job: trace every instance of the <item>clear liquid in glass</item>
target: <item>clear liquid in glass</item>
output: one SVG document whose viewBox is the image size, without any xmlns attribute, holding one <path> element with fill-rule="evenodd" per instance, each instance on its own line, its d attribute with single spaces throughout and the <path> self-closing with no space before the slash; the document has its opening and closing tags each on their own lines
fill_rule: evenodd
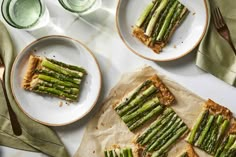
<svg viewBox="0 0 236 157">
<path fill-rule="evenodd" d="M 5 19 L 9 22 L 8 23 L 17 28 L 30 29 L 35 29 L 46 25 L 49 21 L 49 14 L 47 10 L 41 0 L 8 0 L 7 5 L 3 5 L 5 8 L 5 12 L 4 10 L 5 15 Z"/>
</svg>

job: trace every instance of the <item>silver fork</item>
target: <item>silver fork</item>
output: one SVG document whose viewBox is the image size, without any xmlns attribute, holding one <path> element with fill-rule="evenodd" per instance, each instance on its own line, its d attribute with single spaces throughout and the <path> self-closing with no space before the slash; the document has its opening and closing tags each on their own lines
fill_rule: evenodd
<svg viewBox="0 0 236 157">
<path fill-rule="evenodd" d="M 229 31 L 228 27 L 225 22 L 219 8 L 217 8 L 219 7 L 215 8 L 212 14 L 213 14 L 213 19 L 214 25 L 218 33 L 229 43 L 235 54 L 236 56 L 236 50 L 233 43 L 230 35 L 230 31 Z"/>
<path fill-rule="evenodd" d="M 5 83 L 5 66 L 3 61 L 1 57 L 0 58 L 0 79 L 2 86 L 3 90 L 7 105 L 9 113 L 12 129 L 14 134 L 18 136 L 20 136 L 22 134 L 22 130 L 18 120 L 15 113 L 12 108 L 9 101 L 6 90 Z"/>
</svg>

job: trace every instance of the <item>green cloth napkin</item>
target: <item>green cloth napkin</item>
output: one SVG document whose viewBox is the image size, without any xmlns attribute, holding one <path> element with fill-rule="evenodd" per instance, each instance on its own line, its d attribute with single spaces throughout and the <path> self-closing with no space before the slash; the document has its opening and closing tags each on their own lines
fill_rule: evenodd
<svg viewBox="0 0 236 157">
<path fill-rule="evenodd" d="M 225 39 L 223 39 L 218 33 L 215 28 L 213 24 L 213 19 L 211 19 L 211 21 L 209 25 L 208 30 L 199 47 L 198 53 L 197 56 L 196 65 L 202 69 L 210 73 L 231 85 L 236 86 L 236 58 L 232 49 Z M 219 7 L 228 26 L 234 44 L 236 47 L 236 1 L 234 0 L 211 0 L 209 1 L 211 10 L 212 10 L 216 7 Z M 209 14 L 210 16 L 210 11 Z"/>
<path fill-rule="evenodd" d="M 8 97 L 12 107 L 16 114 L 23 130 L 23 134 L 20 136 L 15 136 L 12 131 L 11 124 L 9 118 L 7 106 L 5 100 L 4 93 L 3 95 L 2 85 L 0 88 L 0 145 L 6 146 L 14 148 L 19 149 L 30 151 L 40 151 L 51 156 L 60 157 L 68 157 L 69 155 L 64 146 L 58 137 L 54 132 L 54 131 L 49 128 L 34 121 L 27 117 L 18 107 L 14 99 L 10 89 L 10 73 L 13 62 L 16 56 L 12 43 L 11 39 L 6 28 L 1 21 L 0 24 L 0 54 L 5 62 L 6 70 L 5 81 L 6 79 L 6 86 Z"/>
</svg>

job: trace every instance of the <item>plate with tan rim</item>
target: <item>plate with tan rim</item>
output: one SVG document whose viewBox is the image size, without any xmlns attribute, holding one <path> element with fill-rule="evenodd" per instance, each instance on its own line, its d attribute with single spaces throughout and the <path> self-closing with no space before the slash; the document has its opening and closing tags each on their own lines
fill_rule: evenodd
<svg viewBox="0 0 236 157">
<path fill-rule="evenodd" d="M 199 44 L 205 33 L 208 23 L 208 8 L 207 4 L 205 0 L 179 0 L 182 4 L 186 6 L 190 12 L 188 15 L 176 30 L 170 40 L 160 53 L 160 54 L 155 53 L 155 52 L 142 43 L 136 38 L 132 36 L 132 28 L 135 24 L 138 18 L 144 9 L 152 0 L 144 0 L 140 1 L 130 0 L 119 0 L 117 8 L 116 17 L 116 23 L 119 35 L 128 48 L 133 52 L 138 55 L 146 59 L 156 61 L 168 61 L 177 59 L 189 53 Z"/>
<path fill-rule="evenodd" d="M 12 68 L 11 77 L 11 88 L 15 99 L 17 103 L 24 113 L 34 120 L 46 125 L 53 126 L 60 126 L 72 123 L 80 119 L 86 115 L 93 108 L 96 103 L 100 93 L 101 87 L 102 82 L 100 69 L 98 64 L 92 52 L 83 44 L 79 41 L 65 36 L 46 36 L 35 41 L 30 44 L 19 54 L 15 60 Z M 30 55 L 34 55 L 47 57 L 69 64 L 83 67 L 88 72 L 82 83 L 78 102 L 68 102 L 55 97 L 38 94 L 33 92 L 27 91 L 22 88 L 22 81 L 27 69 L 28 60 Z"/>
</svg>

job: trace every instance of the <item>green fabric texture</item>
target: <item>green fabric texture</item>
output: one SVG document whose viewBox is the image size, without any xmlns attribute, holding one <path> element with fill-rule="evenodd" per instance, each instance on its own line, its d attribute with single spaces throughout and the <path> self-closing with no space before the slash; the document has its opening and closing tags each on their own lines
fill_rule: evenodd
<svg viewBox="0 0 236 157">
<path fill-rule="evenodd" d="M 209 25 L 208 30 L 199 47 L 199 48 L 197 56 L 196 65 L 202 69 L 210 73 L 231 85 L 236 86 L 236 58 L 234 53 L 232 49 L 226 40 L 221 37 L 216 30 L 213 23 L 213 19 L 211 17 L 210 21 L 211 20 Z M 236 46 L 236 1 L 234 0 L 211 0 L 209 1 L 211 10 L 212 10 L 216 7 L 219 7 L 226 23 L 227 24 L 230 31 L 231 37 L 235 46 Z M 210 16 L 210 11 L 209 14 Z"/>
<path fill-rule="evenodd" d="M 10 89 L 10 73 L 13 62 L 16 56 L 9 33 L 1 21 L 0 24 L 0 54 L 4 61 L 6 69 L 5 77 L 6 83 L 7 94 L 11 105 L 17 116 L 23 131 L 22 136 L 15 136 L 12 131 L 11 124 L 9 118 L 7 106 L 5 100 L 4 94 L 1 85 L 0 90 L 0 145 L 6 146 L 14 148 L 19 149 L 30 151 L 39 151 L 49 155 L 49 156 L 62 157 L 68 157 L 69 155 L 63 144 L 53 130 L 28 118 L 18 107 L 14 99 Z"/>
</svg>

